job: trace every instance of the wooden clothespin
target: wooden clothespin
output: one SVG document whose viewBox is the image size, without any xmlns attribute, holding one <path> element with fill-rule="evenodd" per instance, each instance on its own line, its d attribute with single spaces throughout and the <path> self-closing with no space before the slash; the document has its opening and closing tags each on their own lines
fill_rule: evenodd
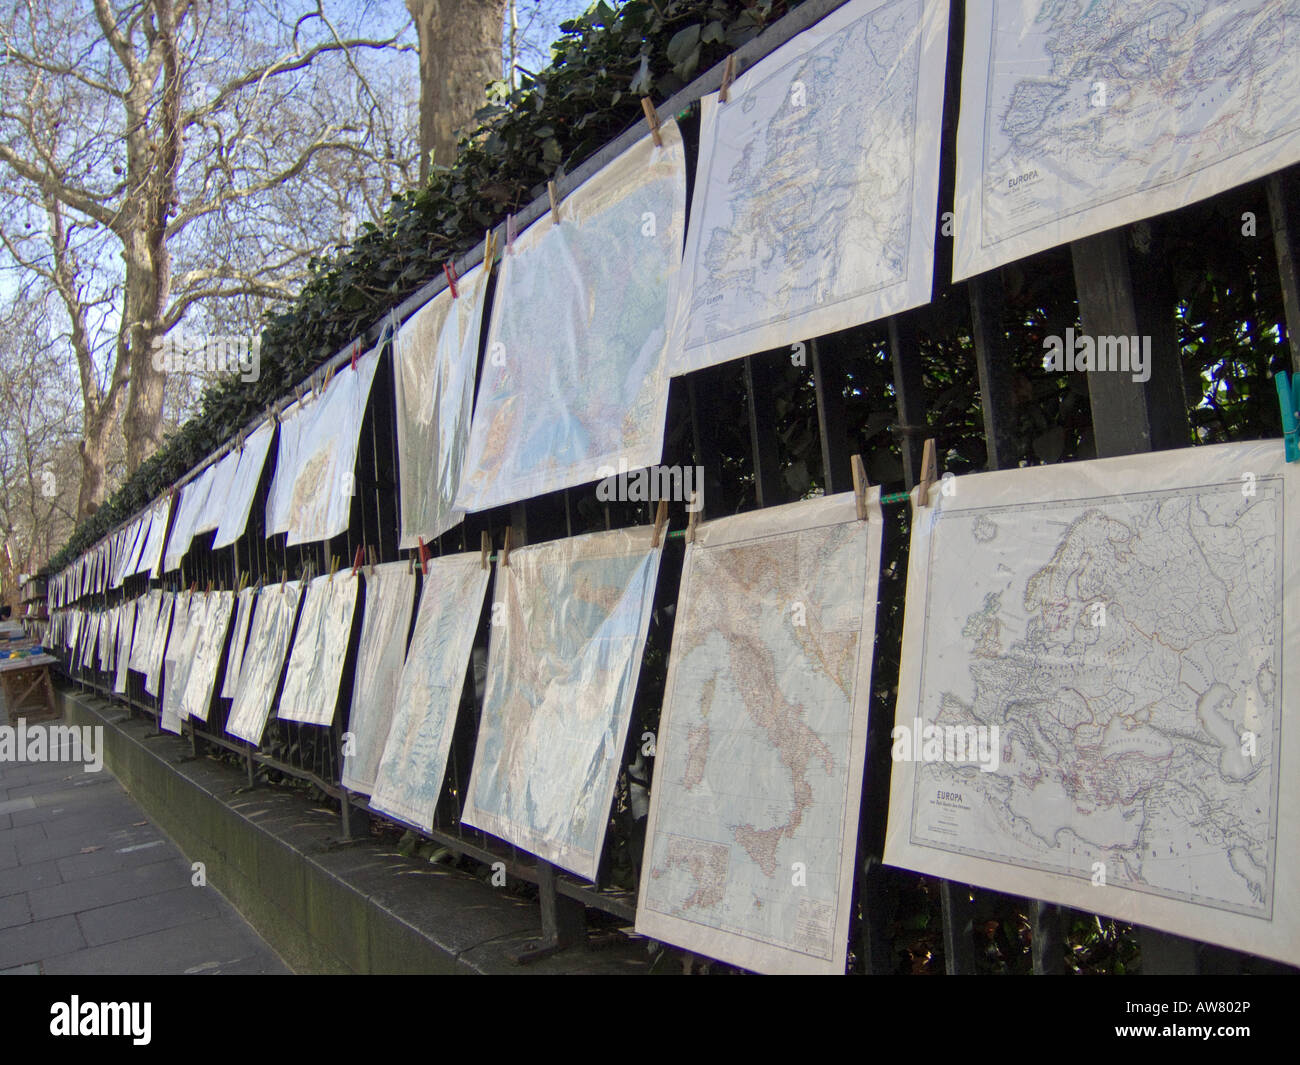
<svg viewBox="0 0 1300 1065">
<path fill-rule="evenodd" d="M 687 543 L 694 543 L 701 509 L 698 504 L 699 496 L 699 492 L 692 492 L 688 509 L 689 515 L 685 538 Z"/>
<path fill-rule="evenodd" d="M 240 573 L 236 591 L 237 595 L 242 593 L 247 583 L 249 574 L 245 571 Z"/>
<path fill-rule="evenodd" d="M 485 232 L 483 262 L 486 269 L 490 271 L 493 265 L 497 249 L 496 244 L 496 239 L 494 231 L 490 229 Z"/>
<path fill-rule="evenodd" d="M 730 86 L 734 80 L 735 70 L 735 52 L 728 55 L 725 63 L 722 81 L 719 92 L 719 102 L 724 105 L 728 102 Z"/>
<path fill-rule="evenodd" d="M 210 596 L 212 594 L 214 586 L 213 581 L 210 579 L 207 584 L 207 588 L 205 594 L 205 598 Z"/>
<path fill-rule="evenodd" d="M 516 226 L 515 215 L 512 213 L 508 213 L 506 221 L 506 241 L 505 250 L 507 254 L 512 254 L 516 236 Z"/>
<path fill-rule="evenodd" d="M 483 530 L 481 534 L 481 569 L 486 570 L 489 566 L 489 557 L 491 553 L 492 544 L 491 537 L 487 530 Z"/>
<path fill-rule="evenodd" d="M 562 221 L 560 210 L 560 202 L 557 193 L 555 182 L 552 180 L 547 182 L 547 187 L 550 205 L 552 224 L 559 225 Z"/>
<path fill-rule="evenodd" d="M 648 96 L 643 96 L 641 100 L 643 111 L 646 117 L 654 143 L 656 147 L 663 147 L 663 142 L 660 130 L 661 126 L 657 110 Z"/>
<path fill-rule="evenodd" d="M 422 538 L 418 538 L 418 548 L 421 571 L 422 575 L 427 575 L 427 567 L 429 555 L 426 545 Z"/>
<path fill-rule="evenodd" d="M 504 567 L 509 567 L 509 557 L 511 542 L 511 527 L 507 526 L 505 532 L 503 549 L 500 558 L 501 565 Z"/>
<path fill-rule="evenodd" d="M 450 262 L 445 262 L 443 267 L 448 286 L 453 299 L 458 299 L 457 274 L 454 265 Z"/>
<path fill-rule="evenodd" d="M 377 563 L 377 552 L 373 546 L 369 546 L 367 550 L 369 561 L 369 575 L 373 577 L 375 572 L 375 567 Z"/>
<path fill-rule="evenodd" d="M 330 555 L 330 568 L 328 582 L 332 584 L 333 579 L 341 560 L 340 556 L 336 555 Z"/>
<path fill-rule="evenodd" d="M 358 572 L 363 562 L 365 549 L 363 545 L 358 545 L 354 558 L 351 574 L 355 576 Z"/>
<path fill-rule="evenodd" d="M 860 454 L 854 454 L 851 458 L 851 467 L 856 505 L 857 517 L 859 521 L 867 521 L 867 496 L 869 485 L 862 458 Z"/>
<path fill-rule="evenodd" d="M 935 442 L 933 438 L 927 438 L 924 444 L 921 468 L 921 478 L 918 485 L 919 490 L 917 504 L 918 508 L 928 506 L 928 496 L 930 488 L 939 479 L 937 465 Z"/>
<path fill-rule="evenodd" d="M 280 591 L 283 596 L 285 594 L 287 581 L 287 570 L 282 567 L 282 577 Z"/>
<path fill-rule="evenodd" d="M 651 546 L 656 549 L 660 546 L 663 529 L 667 522 L 668 512 L 667 499 L 660 499 L 657 507 Z"/>
<path fill-rule="evenodd" d="M 412 554 L 408 556 L 408 574 L 414 574 L 414 564 L 415 556 L 416 555 Z"/>
</svg>

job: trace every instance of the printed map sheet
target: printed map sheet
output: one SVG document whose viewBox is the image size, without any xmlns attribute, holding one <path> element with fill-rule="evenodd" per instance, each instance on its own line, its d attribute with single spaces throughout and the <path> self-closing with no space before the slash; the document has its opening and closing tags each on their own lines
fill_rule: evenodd
<svg viewBox="0 0 1300 1065">
<path fill-rule="evenodd" d="M 259 746 L 277 691 L 303 591 L 301 580 L 265 586 L 257 596 L 238 684 L 226 725 L 227 732 L 255 746 Z"/>
<path fill-rule="evenodd" d="M 426 831 L 432 826 L 443 784 L 451 741 L 490 570 L 483 568 L 479 553 L 444 556 L 430 560 L 414 631 L 396 694 L 392 722 L 376 776 L 371 808 Z"/>
<path fill-rule="evenodd" d="M 416 576 L 404 561 L 362 569 L 365 584 L 364 609 L 347 729 L 352 741 L 345 745 L 341 784 L 349 790 L 368 795 L 372 793 L 376 773 L 389 733 L 404 660 L 415 598 Z"/>
<path fill-rule="evenodd" d="M 725 105 L 713 93 L 702 100 L 700 155 L 677 307 L 673 375 L 830 333 L 929 302 L 931 298 L 948 4 L 934 0 L 851 0 L 737 77 Z"/>
<path fill-rule="evenodd" d="M 1180 0 L 1176 4 L 1121 0 L 990 0 L 969 6 L 966 21 L 956 173 L 954 279 L 958 280 L 1055 246 L 1201 200 L 1300 160 L 1300 84 L 1295 63 L 1300 51 L 1300 4 L 1293 0 Z"/>
<path fill-rule="evenodd" d="M 853 493 L 760 510 L 703 524 L 686 552 L 660 724 L 636 928 L 648 936 L 758 971 L 773 973 L 844 973 L 866 737 L 882 528 L 877 489 L 871 490 L 866 521 L 859 521 Z"/>
<path fill-rule="evenodd" d="M 301 614 L 285 674 L 282 692 L 276 713 L 279 719 L 324 726 L 332 724 L 338 700 L 339 687 L 353 625 L 360 580 L 348 570 L 333 575 L 323 574 L 311 580 L 304 595 Z"/>
<path fill-rule="evenodd" d="M 508 566 L 498 566 L 493 611 L 501 623 L 492 627 L 484 700 L 470 785 L 461 819 L 583 877 L 594 880 L 607 825 L 648 628 L 662 548 L 652 548 L 652 526 L 592 534 L 511 551 Z"/>
<path fill-rule="evenodd" d="M 558 225 L 549 213 L 524 231 L 503 256 L 457 506 L 476 511 L 598 480 L 617 468 L 636 469 L 660 462 L 668 393 L 668 325 L 681 259 L 686 187 L 683 145 L 675 122 L 662 125 L 662 149 L 646 136 L 563 200 Z"/>
<path fill-rule="evenodd" d="M 481 326 L 490 274 L 479 266 L 458 281 L 456 299 L 449 288 L 436 296 L 402 325 L 394 340 L 393 363 L 398 450 L 401 530 L 400 549 L 415 548 L 422 536 L 428 543 L 461 522 L 464 512 L 455 507 L 470 430 Z"/>
<path fill-rule="evenodd" d="M 924 873 L 1045 900 L 1295 963 L 1300 961 L 1300 838 L 1279 830 L 1279 812 L 1300 808 L 1300 720 L 1296 720 L 1298 474 L 1284 463 L 1281 439 L 960 477 L 950 498 L 933 488 L 932 507 L 913 527 L 896 726 L 935 742 L 896 744 L 885 861 Z M 971 760 L 971 740 L 992 757 Z"/>
</svg>

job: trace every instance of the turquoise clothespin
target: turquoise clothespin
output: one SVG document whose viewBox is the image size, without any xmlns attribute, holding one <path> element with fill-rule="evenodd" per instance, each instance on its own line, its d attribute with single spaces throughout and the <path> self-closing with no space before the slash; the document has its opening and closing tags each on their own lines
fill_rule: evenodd
<svg viewBox="0 0 1300 1065">
<path fill-rule="evenodd" d="M 1300 373 L 1290 377 L 1286 371 L 1280 371 L 1274 376 L 1281 412 L 1286 462 L 1291 463 L 1300 461 Z"/>
</svg>

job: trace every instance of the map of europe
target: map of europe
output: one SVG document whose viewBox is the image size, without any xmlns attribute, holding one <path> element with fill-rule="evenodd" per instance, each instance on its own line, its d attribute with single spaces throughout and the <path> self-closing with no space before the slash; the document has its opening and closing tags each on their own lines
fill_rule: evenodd
<svg viewBox="0 0 1300 1065">
<path fill-rule="evenodd" d="M 1293 0 L 1242 0 L 1229 4 L 1200 0 L 1134 4 L 1128 0 L 997 0 L 972 7 L 967 27 L 958 151 L 955 280 L 1044 249 L 1202 199 L 1300 160 L 1300 83 L 1294 57 L 1300 53 L 1300 4 Z"/>
<path fill-rule="evenodd" d="M 913 564 L 929 572 L 925 601 L 907 604 L 925 615 L 905 637 L 904 674 L 920 678 L 916 702 L 905 679 L 897 720 L 992 734 L 999 755 L 991 767 L 934 758 L 917 762 L 909 783 L 896 767 L 890 836 L 908 836 L 910 868 L 924 850 L 1047 872 L 1077 883 L 1100 913 L 1123 906 L 1132 918 L 1161 927 L 1161 899 L 1213 909 L 1220 924 L 1228 913 L 1269 920 L 1273 912 L 1279 800 L 1283 657 L 1284 488 L 1280 472 L 1267 469 L 1260 448 L 1231 445 L 1158 461 L 1202 468 L 1185 486 L 1113 488 L 1114 479 L 1059 467 L 1057 499 L 987 505 L 977 477 L 934 515 L 932 530 L 913 541 Z M 937 858 L 919 860 L 925 870 L 983 883 L 990 867 L 947 865 Z M 1109 461 L 1075 465 L 1108 469 Z M 1114 888 L 1131 897 L 1118 903 Z"/>
<path fill-rule="evenodd" d="M 677 317 L 682 342 L 672 365 L 676 374 L 838 330 L 927 302 L 930 298 L 944 53 L 941 46 L 947 5 L 910 0 L 853 0 L 738 77 L 724 104 L 712 96 L 703 103 L 700 161 Z"/>
</svg>

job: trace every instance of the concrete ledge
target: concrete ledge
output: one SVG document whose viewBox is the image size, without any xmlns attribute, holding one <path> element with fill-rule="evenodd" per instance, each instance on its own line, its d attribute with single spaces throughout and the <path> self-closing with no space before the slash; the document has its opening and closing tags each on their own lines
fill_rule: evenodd
<svg viewBox="0 0 1300 1065">
<path fill-rule="evenodd" d="M 506 894 L 463 872 L 410 859 L 371 839 L 341 844 L 338 814 L 295 794 L 263 787 L 248 792 L 244 774 L 211 758 L 192 759 L 187 740 L 154 734 L 154 724 L 98 697 L 61 689 L 55 694 L 69 723 L 104 726 L 104 764 L 190 861 L 204 861 L 208 879 L 297 973 L 641 973 L 650 967 L 644 945 L 629 941 L 599 950 L 572 948 L 522 968 L 510 960 L 510 952 L 541 933 L 538 904 Z"/>
</svg>

